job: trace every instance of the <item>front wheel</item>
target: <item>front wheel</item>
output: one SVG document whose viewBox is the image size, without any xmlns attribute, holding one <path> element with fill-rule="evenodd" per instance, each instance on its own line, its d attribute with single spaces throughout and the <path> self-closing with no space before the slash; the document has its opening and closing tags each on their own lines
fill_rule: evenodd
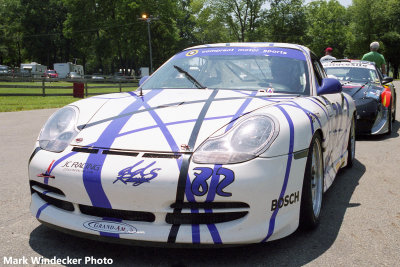
<svg viewBox="0 0 400 267">
<path fill-rule="evenodd" d="M 308 154 L 306 166 L 303 183 L 301 203 L 300 212 L 300 227 L 307 230 L 313 229 L 317 227 L 319 223 L 321 209 L 322 203 L 324 179 L 323 162 L 321 139 L 320 135 L 317 132 L 314 136 L 311 142 Z"/>
<path fill-rule="evenodd" d="M 347 165 L 345 165 L 349 168 L 353 166 L 353 164 L 355 157 L 356 136 L 355 135 L 355 117 L 353 116 L 351 123 L 347 150 L 348 154 L 347 161 Z"/>
</svg>

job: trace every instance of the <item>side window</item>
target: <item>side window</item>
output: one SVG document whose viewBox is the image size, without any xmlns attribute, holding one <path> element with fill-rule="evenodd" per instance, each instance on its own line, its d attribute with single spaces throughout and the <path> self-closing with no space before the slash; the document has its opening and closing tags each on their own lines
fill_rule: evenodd
<svg viewBox="0 0 400 267">
<path fill-rule="evenodd" d="M 312 56 L 312 62 L 314 71 L 318 84 L 320 85 L 322 84 L 322 80 L 326 75 L 324 70 L 321 64 L 318 59 L 314 56 Z"/>
</svg>

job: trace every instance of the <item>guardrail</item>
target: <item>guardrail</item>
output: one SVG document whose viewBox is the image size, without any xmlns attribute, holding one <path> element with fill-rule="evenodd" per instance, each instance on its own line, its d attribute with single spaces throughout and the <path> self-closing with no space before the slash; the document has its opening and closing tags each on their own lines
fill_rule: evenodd
<svg viewBox="0 0 400 267">
<path fill-rule="evenodd" d="M 16 89 L 37 89 L 40 93 L 14 93 L 10 92 L 4 93 L 0 91 L 0 96 L 69 96 L 74 96 L 74 83 L 79 83 L 84 84 L 84 94 L 86 97 L 92 95 L 98 95 L 103 93 L 101 92 L 90 92 L 90 90 L 95 89 L 116 89 L 116 90 L 111 92 L 122 92 L 122 89 L 128 87 L 130 88 L 138 86 L 138 81 L 135 79 L 106 79 L 102 80 L 90 79 L 66 79 L 44 78 L 37 79 L 27 78 L 17 78 L 1 77 L 0 81 L 7 82 L 7 84 L 0 84 L 0 88 L 11 89 L 15 88 Z M 71 89 L 71 93 L 49 93 L 47 89 Z M 54 83 L 60 81 L 71 83 L 71 86 L 54 85 Z M 42 83 L 39 85 L 32 85 L 16 84 L 22 82 L 28 82 L 30 83 L 35 82 Z M 107 93 L 111 93 L 109 90 Z M 51 86 L 48 84 L 52 84 Z"/>
</svg>

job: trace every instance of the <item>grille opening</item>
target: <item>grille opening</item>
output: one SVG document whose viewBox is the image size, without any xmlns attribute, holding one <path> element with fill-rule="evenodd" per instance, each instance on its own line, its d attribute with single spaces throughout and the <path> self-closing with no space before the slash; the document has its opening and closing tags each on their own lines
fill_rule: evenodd
<svg viewBox="0 0 400 267">
<path fill-rule="evenodd" d="M 103 150 L 102 154 L 114 155 L 129 156 L 135 157 L 139 155 L 139 153 L 135 152 L 127 152 L 121 151 L 107 150 Z"/>
<path fill-rule="evenodd" d="M 155 221 L 155 216 L 152 212 L 132 211 L 112 209 L 97 207 L 83 205 L 79 205 L 79 206 L 81 213 L 88 215 L 99 217 L 103 217 L 114 218 L 118 219 L 134 221 L 153 222 Z"/>
<path fill-rule="evenodd" d="M 42 200 L 54 206 L 67 211 L 74 211 L 74 206 L 69 202 L 57 199 L 51 197 L 38 192 L 37 193 Z"/>
<path fill-rule="evenodd" d="M 188 209 L 226 209 L 243 208 L 247 208 L 251 207 L 246 203 L 242 202 L 185 202 L 183 203 L 174 203 L 170 205 L 171 208 Z"/>
<path fill-rule="evenodd" d="M 181 154 L 171 154 L 155 153 L 146 153 L 141 157 L 150 158 L 170 158 L 177 159 L 181 157 Z"/>
<path fill-rule="evenodd" d="M 73 146 L 72 151 L 77 152 L 87 153 L 96 154 L 98 153 L 99 149 L 86 148 L 80 147 L 74 147 Z"/>
<path fill-rule="evenodd" d="M 44 184 L 41 183 L 36 181 L 31 180 L 30 183 L 31 188 L 31 192 L 36 191 L 32 187 L 36 185 L 37 186 L 47 191 L 64 196 L 66 195 L 60 189 Z"/>
<path fill-rule="evenodd" d="M 247 210 L 242 212 L 235 212 L 213 213 L 168 213 L 166 217 L 166 222 L 170 224 L 211 224 L 227 222 L 239 219 L 247 215 Z"/>
</svg>

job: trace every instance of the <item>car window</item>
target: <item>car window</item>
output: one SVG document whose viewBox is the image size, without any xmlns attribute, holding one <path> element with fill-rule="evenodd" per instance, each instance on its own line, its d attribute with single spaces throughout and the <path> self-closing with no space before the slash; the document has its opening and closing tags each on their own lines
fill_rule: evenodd
<svg viewBox="0 0 400 267">
<path fill-rule="evenodd" d="M 312 55 L 312 60 L 313 68 L 315 73 L 316 79 L 319 85 L 323 84 L 322 83 L 322 79 L 325 78 L 325 73 L 323 68 L 320 62 L 316 57 L 317 56 Z"/>
<path fill-rule="evenodd" d="M 143 86 L 142 89 L 170 88 L 177 89 L 196 88 L 196 85 L 191 78 L 187 78 L 188 74 L 205 87 L 212 89 L 257 90 L 264 90 L 274 92 L 305 94 L 309 95 L 308 72 L 307 63 L 304 54 L 299 50 L 294 49 L 272 48 L 250 48 L 245 47 L 241 48 L 210 48 L 185 51 L 176 55 L 156 72 L 152 76 Z"/>
<path fill-rule="evenodd" d="M 325 69 L 328 74 L 336 76 L 337 79 L 341 81 L 363 82 L 379 82 L 380 78 L 377 73 L 376 70 L 372 69 L 365 68 L 351 67 L 326 67 Z"/>
</svg>

